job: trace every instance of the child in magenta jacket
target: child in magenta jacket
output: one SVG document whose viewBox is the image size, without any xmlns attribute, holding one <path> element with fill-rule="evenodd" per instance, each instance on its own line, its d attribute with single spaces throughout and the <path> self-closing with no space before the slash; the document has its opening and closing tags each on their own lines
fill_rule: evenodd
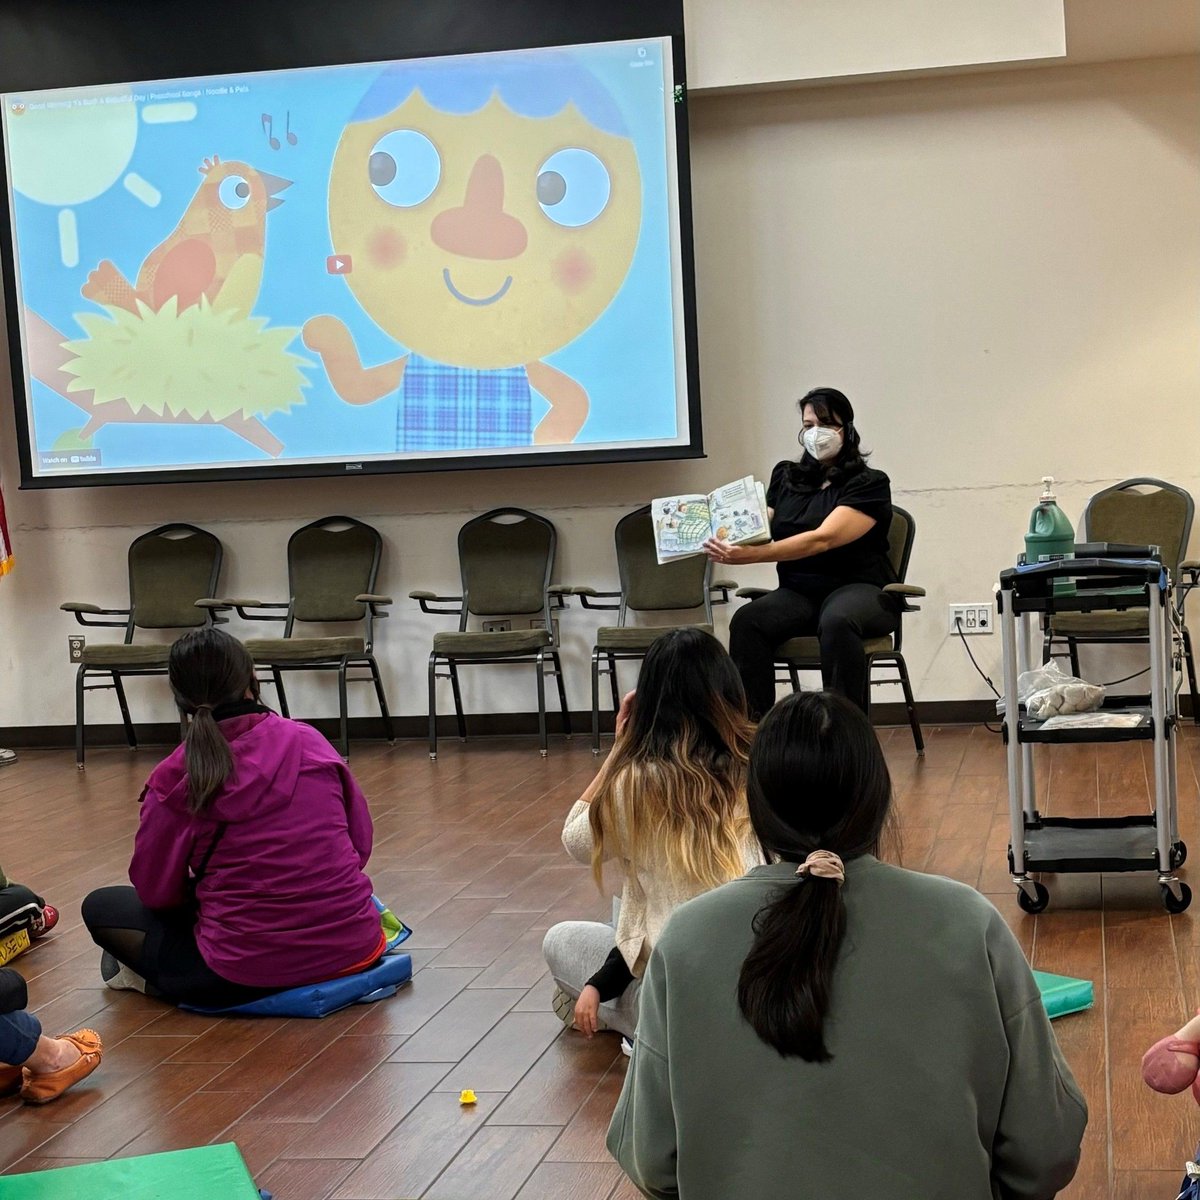
<svg viewBox="0 0 1200 1200">
<path fill-rule="evenodd" d="M 169 678 L 181 709 L 192 717 L 184 744 L 154 769 L 143 792 L 141 817 L 129 873 L 133 887 L 100 888 L 84 899 L 82 917 L 103 952 L 101 972 L 110 987 L 134 987 L 176 1002 L 205 1007 L 230 1007 L 291 987 L 318 982 L 366 968 L 384 952 L 385 940 L 365 868 L 372 847 L 372 827 L 366 801 L 352 774 L 326 740 L 310 727 L 278 716 L 260 705 L 252 658 L 239 641 L 217 629 L 205 628 L 183 636 L 170 649 Z"/>
</svg>

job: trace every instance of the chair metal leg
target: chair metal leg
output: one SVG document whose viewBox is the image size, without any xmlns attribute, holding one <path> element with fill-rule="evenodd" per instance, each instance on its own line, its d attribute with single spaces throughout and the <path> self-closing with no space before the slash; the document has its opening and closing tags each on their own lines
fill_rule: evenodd
<svg viewBox="0 0 1200 1200">
<path fill-rule="evenodd" d="M 1196 667 L 1190 631 L 1184 626 L 1182 632 L 1182 639 L 1184 655 L 1188 673 L 1193 724 L 1200 725 L 1200 692 L 1198 694 Z"/>
<path fill-rule="evenodd" d="M 436 676 L 437 656 L 435 651 L 430 653 L 428 667 L 428 703 L 429 725 L 429 756 L 432 761 L 436 761 L 437 755 L 437 724 L 436 701 Z"/>
<path fill-rule="evenodd" d="M 456 716 L 456 722 L 460 741 L 465 743 L 467 739 L 466 725 L 456 661 L 450 658 L 448 665 Z"/>
<path fill-rule="evenodd" d="M 386 739 L 390 745 L 394 745 L 395 739 L 394 727 L 387 704 L 380 673 L 376 659 L 372 655 L 367 660 L 371 669 L 372 677 L 380 708 Z"/>
<path fill-rule="evenodd" d="M 290 714 L 283 682 L 281 670 L 273 666 L 271 670 L 274 683 L 276 690 L 281 715 L 286 718 L 290 717 Z"/>
<path fill-rule="evenodd" d="M 617 675 L 616 658 L 610 653 L 607 658 L 612 700 L 613 704 L 614 713 L 619 711 L 621 700 Z"/>
<path fill-rule="evenodd" d="M 130 714 L 122 682 L 119 673 L 114 671 L 111 675 L 121 714 L 128 746 L 132 751 L 137 749 L 136 735 Z"/>
<path fill-rule="evenodd" d="M 537 687 L 540 751 L 541 757 L 548 757 L 548 743 L 546 713 L 544 668 L 544 654 L 539 652 L 535 661 L 535 667 L 537 678 Z"/>
<path fill-rule="evenodd" d="M 799 673 L 798 669 L 794 663 L 788 662 L 787 665 L 791 686 L 793 693 L 797 692 L 801 690 L 800 686 Z"/>
<path fill-rule="evenodd" d="M 1048 664 L 1053 656 L 1053 637 L 1048 625 L 1044 631 L 1042 657 L 1042 665 Z"/>
<path fill-rule="evenodd" d="M 348 710 L 347 683 L 347 659 L 343 658 L 340 663 L 338 673 L 339 709 L 339 725 L 341 756 L 344 762 L 349 761 Z"/>
<path fill-rule="evenodd" d="M 559 652 L 556 650 L 551 652 L 551 657 L 554 667 L 560 704 L 563 720 L 564 733 L 568 738 L 572 736 L 571 720 L 565 690 L 565 686 Z"/>
<path fill-rule="evenodd" d="M 78 771 L 83 771 L 85 750 L 84 736 L 85 684 L 86 667 L 82 665 L 77 669 L 76 682 L 76 763 Z"/>
<path fill-rule="evenodd" d="M 599 695 L 600 653 L 598 649 L 594 649 L 592 654 L 591 671 L 591 710 L 592 732 L 592 749 L 593 755 L 599 755 L 601 750 L 599 724 Z"/>
<path fill-rule="evenodd" d="M 905 660 L 902 654 L 896 653 L 895 662 L 899 675 L 917 755 L 923 758 L 925 751 L 925 745 Z"/>
<path fill-rule="evenodd" d="M 1082 678 L 1078 650 L 1078 643 L 1073 639 L 1068 639 L 1068 645 L 1072 675 L 1078 678 Z"/>
</svg>

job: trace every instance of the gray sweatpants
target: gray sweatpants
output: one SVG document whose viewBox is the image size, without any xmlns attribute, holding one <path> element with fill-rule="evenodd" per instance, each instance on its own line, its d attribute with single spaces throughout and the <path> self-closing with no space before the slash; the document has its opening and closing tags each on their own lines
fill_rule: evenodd
<svg viewBox="0 0 1200 1200">
<path fill-rule="evenodd" d="M 570 996 L 577 998 L 588 980 L 602 965 L 615 944 L 615 931 L 612 926 L 597 922 L 569 921 L 556 924 L 547 931 L 543 945 L 543 952 L 555 983 Z M 599 1019 L 610 1028 L 632 1039 L 636 1028 L 641 980 L 635 979 L 620 996 L 599 1006 Z"/>
</svg>

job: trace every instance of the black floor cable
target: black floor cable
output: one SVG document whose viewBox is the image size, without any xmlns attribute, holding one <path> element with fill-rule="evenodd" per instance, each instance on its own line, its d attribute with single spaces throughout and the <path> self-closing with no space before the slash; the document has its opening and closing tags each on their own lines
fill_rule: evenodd
<svg viewBox="0 0 1200 1200">
<path fill-rule="evenodd" d="M 972 652 L 964 634 L 961 617 L 956 617 L 955 622 L 956 631 L 973 665 L 980 676 L 989 687 L 998 700 L 1001 695 L 988 675 L 981 669 Z M 984 720 L 984 727 L 990 732 L 997 734 L 1002 732 L 1001 727 L 995 727 Z"/>
</svg>

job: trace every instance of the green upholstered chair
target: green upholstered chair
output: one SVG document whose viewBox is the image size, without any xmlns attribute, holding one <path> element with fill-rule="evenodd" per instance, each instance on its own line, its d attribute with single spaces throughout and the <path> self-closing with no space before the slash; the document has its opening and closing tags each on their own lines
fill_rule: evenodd
<svg viewBox="0 0 1200 1200">
<path fill-rule="evenodd" d="M 134 643 L 137 630 L 187 630 L 222 618 L 196 608 L 197 599 L 211 595 L 217 586 L 223 557 L 223 546 L 214 535 L 190 524 L 170 523 L 135 538 L 128 551 L 129 607 L 125 609 L 105 609 L 89 603 L 69 602 L 61 605 L 62 610 L 73 613 L 79 625 L 124 628 L 124 642 L 84 646 L 76 676 L 76 761 L 80 771 L 84 766 L 85 695 L 89 690 L 115 690 L 129 747 L 136 750 L 137 742 L 123 685 L 123 677 L 166 675 L 170 645 L 166 643 Z"/>
<path fill-rule="evenodd" d="M 564 607 L 567 589 L 550 585 L 556 550 L 556 531 L 550 520 L 524 509 L 507 507 L 494 509 L 466 523 L 459 531 L 458 547 L 462 592 L 457 596 L 440 596 L 424 590 L 408 593 L 426 613 L 458 615 L 458 631 L 435 633 L 428 667 L 429 758 L 437 757 L 436 680 L 443 677 L 451 683 L 460 740 L 467 740 L 458 671 L 461 665 L 533 664 L 536 675 L 541 756 L 548 754 L 544 676 L 548 667 L 556 679 L 565 733 L 572 732 L 552 611 Z M 528 628 L 489 632 L 468 628 L 469 618 L 526 618 Z"/>
<path fill-rule="evenodd" d="M 622 517 L 614 528 L 620 592 L 601 592 L 586 586 L 571 587 L 571 592 L 579 597 L 584 608 L 617 610 L 617 625 L 599 627 L 592 653 L 591 678 L 592 753 L 600 754 L 599 699 L 601 674 L 608 674 L 614 711 L 618 710 L 620 701 L 616 662 L 642 659 L 655 639 L 688 623 L 713 633 L 712 605 L 716 596 L 716 603 L 727 603 L 735 582 L 726 581 L 711 582 L 711 562 L 702 555 L 661 564 L 657 560 L 653 524 L 648 504 Z M 680 612 L 699 609 L 697 621 L 671 624 L 629 624 L 631 614 Z"/>
<path fill-rule="evenodd" d="M 268 670 L 276 689 L 282 715 L 290 715 L 282 677 L 284 671 L 336 671 L 339 691 L 339 746 L 343 759 L 349 758 L 347 683 L 373 682 L 387 741 L 394 742 L 393 727 L 373 646 L 373 622 L 388 615 L 383 609 L 393 601 L 375 590 L 382 553 L 382 538 L 375 528 L 348 516 L 329 516 L 310 523 L 293 533 L 286 545 L 290 599 L 285 602 L 266 602 L 250 599 L 206 599 L 200 604 L 219 612 L 233 607 L 244 620 L 284 622 L 282 637 L 247 640 L 245 644 L 256 664 Z M 296 623 L 325 625 L 352 624 L 361 628 L 350 635 L 297 636 Z"/>
<path fill-rule="evenodd" d="M 917 755 L 924 756 L 924 741 L 902 647 L 903 616 L 895 633 L 863 641 L 871 686 L 899 684 L 902 690 Z M 897 597 L 900 614 L 920 610 L 910 600 L 926 595 L 925 589 L 907 583 L 906 578 L 916 531 L 915 520 L 906 510 L 893 505 L 892 521 L 889 530 L 889 559 L 898 582 L 884 587 L 883 592 Z M 779 681 L 790 682 L 793 691 L 799 690 L 799 671 L 820 669 L 819 640 L 814 636 L 787 639 L 776 651 L 776 666 L 786 671 Z M 746 588 L 735 593 L 740 597 L 754 598 L 766 594 L 767 588 Z M 881 667 L 895 672 L 877 677 L 877 669 Z"/>
<path fill-rule="evenodd" d="M 1194 502 L 1187 490 L 1153 477 L 1130 478 L 1097 493 L 1086 504 L 1079 537 L 1085 542 L 1103 542 L 1157 547 L 1175 585 L 1183 652 L 1188 672 L 1193 720 L 1200 724 L 1200 706 L 1192 642 L 1183 618 L 1184 600 L 1200 574 L 1200 562 L 1184 560 L 1194 517 Z M 1143 608 L 1124 611 L 1055 614 L 1044 623 L 1043 661 L 1066 648 L 1073 674 L 1080 677 L 1079 644 L 1134 644 L 1148 641 L 1148 614 Z"/>
</svg>

